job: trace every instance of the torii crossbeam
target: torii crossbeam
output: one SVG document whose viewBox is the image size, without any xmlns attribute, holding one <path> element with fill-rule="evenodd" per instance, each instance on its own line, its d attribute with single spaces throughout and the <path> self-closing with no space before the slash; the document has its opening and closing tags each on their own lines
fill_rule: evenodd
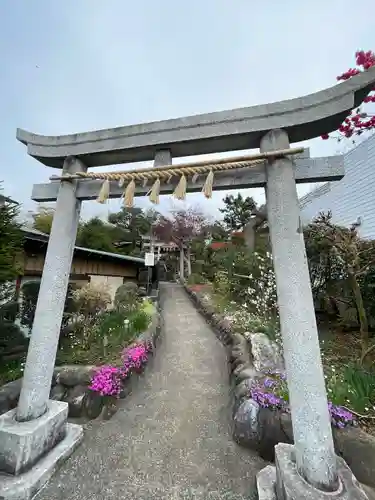
<svg viewBox="0 0 375 500">
<path fill-rule="evenodd" d="M 314 138 L 337 129 L 352 109 L 359 105 L 372 88 L 375 73 L 373 68 L 345 82 L 328 89 L 302 97 L 273 103 L 212 113 L 83 133 L 58 136 L 43 136 L 17 129 L 17 139 L 27 146 L 29 154 L 47 166 L 62 168 L 66 157 L 73 156 L 78 158 L 88 167 L 100 166 L 152 160 L 158 150 L 168 150 L 173 158 L 213 153 L 245 150 L 259 147 L 261 137 L 269 130 L 282 129 L 288 133 L 289 141 L 293 143 Z"/>
</svg>

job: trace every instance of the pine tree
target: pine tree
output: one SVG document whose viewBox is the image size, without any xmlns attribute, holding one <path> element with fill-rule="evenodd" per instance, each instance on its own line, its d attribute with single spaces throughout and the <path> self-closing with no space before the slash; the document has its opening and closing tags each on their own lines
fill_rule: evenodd
<svg viewBox="0 0 375 500">
<path fill-rule="evenodd" d="M 22 249 L 23 237 L 21 229 L 21 224 L 16 220 L 19 213 L 18 205 L 5 200 L 0 207 L 0 304 L 10 299 L 10 295 L 9 285 L 17 276 L 19 272 L 18 258 Z"/>
<path fill-rule="evenodd" d="M 256 212 L 257 205 L 256 204 L 252 197 L 243 198 L 239 192 L 236 198 L 232 195 L 227 195 L 223 200 L 225 206 L 219 211 L 224 214 L 223 220 L 228 229 L 233 231 L 238 230 L 243 230 L 245 226 L 250 219 Z"/>
</svg>

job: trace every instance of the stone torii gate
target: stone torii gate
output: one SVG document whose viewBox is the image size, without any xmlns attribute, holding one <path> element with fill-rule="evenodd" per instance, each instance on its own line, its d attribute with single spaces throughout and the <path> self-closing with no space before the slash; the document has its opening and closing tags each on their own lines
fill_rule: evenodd
<svg viewBox="0 0 375 500">
<path fill-rule="evenodd" d="M 27 498 L 47 481 L 57 462 L 69 454 L 82 437 L 82 428 L 67 422 L 67 403 L 48 400 L 81 205 L 82 201 L 97 198 L 101 180 L 79 178 L 89 167 L 153 160 L 156 167 L 172 164 L 172 158 L 210 153 L 258 148 L 266 159 L 254 167 L 215 172 L 214 188 L 220 190 L 265 187 L 266 191 L 268 217 L 276 278 L 282 337 L 290 398 L 295 445 L 277 445 L 276 450 L 276 474 L 267 472 L 259 477 L 262 481 L 269 478 L 271 491 L 277 490 L 277 499 L 326 498 L 365 498 L 353 479 L 348 466 L 335 456 L 307 262 L 300 218 L 296 184 L 337 180 L 343 178 L 344 170 L 341 157 L 310 158 L 307 150 L 292 159 L 286 151 L 291 143 L 310 139 L 337 129 L 351 110 L 359 105 L 375 84 L 375 67 L 335 87 L 300 98 L 264 105 L 112 129 L 54 137 L 41 136 L 18 129 L 16 138 L 27 146 L 28 154 L 47 166 L 63 170 L 63 176 L 49 183 L 33 186 L 32 199 L 39 202 L 56 201 L 56 209 L 49 241 L 18 407 L 0 417 L 0 470 L 8 475 L 0 475 L 0 497 L 5 499 L 16 498 Z M 203 182 L 200 178 L 187 181 L 187 193 L 202 190 Z M 123 191 L 115 181 L 108 183 L 109 197 L 120 197 Z M 173 188 L 169 182 L 161 180 L 160 194 L 172 193 Z M 135 196 L 146 195 L 147 186 L 135 186 Z M 285 154 L 271 154 L 282 149 Z"/>
</svg>

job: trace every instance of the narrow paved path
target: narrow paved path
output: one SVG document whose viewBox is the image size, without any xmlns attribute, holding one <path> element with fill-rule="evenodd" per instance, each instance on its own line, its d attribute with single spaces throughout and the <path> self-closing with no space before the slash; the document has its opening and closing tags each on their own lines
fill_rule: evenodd
<svg viewBox="0 0 375 500">
<path fill-rule="evenodd" d="M 93 422 L 86 429 L 84 442 L 36 498 L 40 500 L 115 500 L 125 499 L 160 500 L 178 499 L 191 500 L 247 500 L 255 498 L 254 482 L 256 472 L 265 465 L 256 455 L 237 446 L 231 439 L 229 425 L 229 395 L 228 374 L 225 350 L 179 285 L 165 284 L 164 321 L 163 337 L 152 366 L 133 394 L 121 402 L 121 408 L 109 422 Z"/>
</svg>

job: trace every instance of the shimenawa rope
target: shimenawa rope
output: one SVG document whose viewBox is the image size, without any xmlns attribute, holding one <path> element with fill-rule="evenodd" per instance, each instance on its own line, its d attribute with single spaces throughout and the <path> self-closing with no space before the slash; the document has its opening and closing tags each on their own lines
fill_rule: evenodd
<svg viewBox="0 0 375 500">
<path fill-rule="evenodd" d="M 183 200 L 186 198 L 187 180 L 188 175 L 193 177 L 192 182 L 196 182 L 198 175 L 208 173 L 202 191 L 206 198 L 211 198 L 213 187 L 215 171 L 225 171 L 250 167 L 261 164 L 268 159 L 298 154 L 303 152 L 304 148 L 297 148 L 264 153 L 260 153 L 255 155 L 238 157 L 230 159 L 222 159 L 214 161 L 206 161 L 189 164 L 184 164 L 177 166 L 168 165 L 160 167 L 147 168 L 129 171 L 111 172 L 85 172 L 73 174 L 66 174 L 59 177 L 51 177 L 51 180 L 96 179 L 103 179 L 103 183 L 100 190 L 97 200 L 100 203 L 105 203 L 109 197 L 110 193 L 110 181 L 118 181 L 120 187 L 124 186 L 127 181 L 129 181 L 124 191 L 124 207 L 132 207 L 136 188 L 136 181 L 142 181 L 144 186 L 149 180 L 155 180 L 148 194 L 150 201 L 155 204 L 159 204 L 159 198 L 161 179 L 169 183 L 174 176 L 180 176 L 180 179 L 174 191 L 173 195 L 176 199 Z"/>
</svg>

